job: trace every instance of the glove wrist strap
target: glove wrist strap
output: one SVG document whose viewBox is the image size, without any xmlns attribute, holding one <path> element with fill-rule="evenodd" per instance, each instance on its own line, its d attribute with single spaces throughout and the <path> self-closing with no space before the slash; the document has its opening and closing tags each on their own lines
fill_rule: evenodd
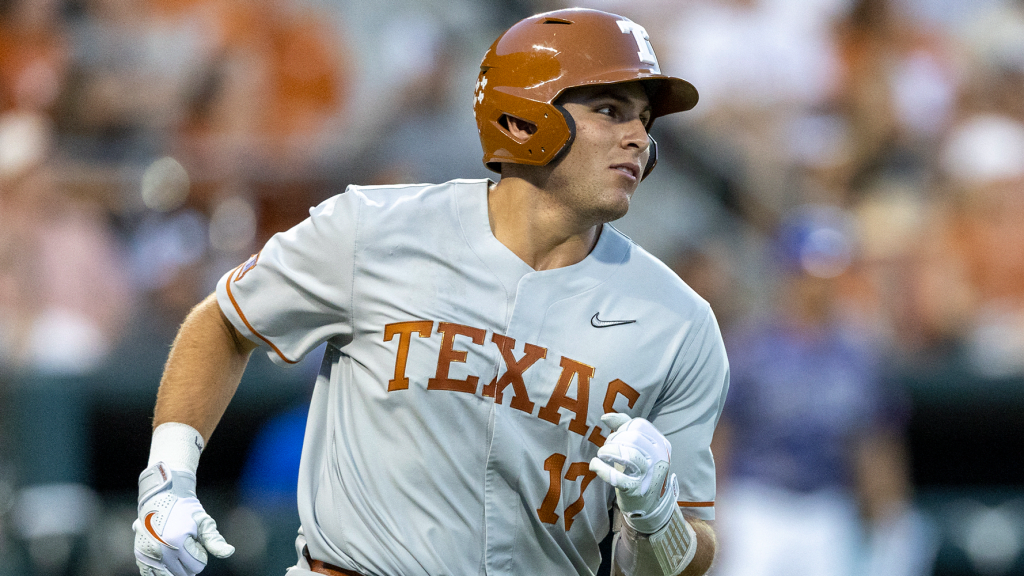
<svg viewBox="0 0 1024 576">
<path fill-rule="evenodd" d="M 674 474 L 669 477 L 666 489 L 653 510 L 647 511 L 623 512 L 623 518 L 625 523 L 638 532 L 644 534 L 652 534 L 664 528 L 669 522 L 674 512 L 678 512 L 678 483 Z"/>
<path fill-rule="evenodd" d="M 139 501 L 140 506 L 156 494 L 167 490 L 179 498 L 196 498 L 196 477 L 192 472 L 172 470 L 163 462 L 158 462 L 142 472 L 139 478 Z"/>
<path fill-rule="evenodd" d="M 195 475 L 201 454 L 205 446 L 202 436 L 195 428 L 183 423 L 170 422 L 159 425 L 154 431 L 152 438 L 149 459 L 147 466 L 151 467 L 162 461 L 170 470 L 186 471 Z"/>
<path fill-rule="evenodd" d="M 172 477 L 170 472 L 162 462 L 158 463 L 148 468 L 141 473 L 138 480 L 139 490 L 139 503 L 141 504 L 145 502 L 154 495 L 169 488 L 172 483 Z"/>
</svg>

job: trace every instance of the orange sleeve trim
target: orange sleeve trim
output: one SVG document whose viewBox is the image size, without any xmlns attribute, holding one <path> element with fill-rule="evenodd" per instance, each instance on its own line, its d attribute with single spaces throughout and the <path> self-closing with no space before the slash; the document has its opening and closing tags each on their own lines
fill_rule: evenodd
<svg viewBox="0 0 1024 576">
<path fill-rule="evenodd" d="M 678 506 L 683 507 L 689 508 L 712 507 L 714 506 L 714 502 L 689 502 L 677 501 Z"/>
<path fill-rule="evenodd" d="M 240 307 L 235 299 L 231 290 L 231 282 L 235 272 L 245 264 L 237 266 L 228 277 L 225 285 L 227 294 L 235 310 L 245 325 L 250 331 L 264 342 L 285 362 L 289 364 L 297 364 L 298 361 L 289 359 L 268 339 L 255 330 L 245 316 Z"/>
</svg>

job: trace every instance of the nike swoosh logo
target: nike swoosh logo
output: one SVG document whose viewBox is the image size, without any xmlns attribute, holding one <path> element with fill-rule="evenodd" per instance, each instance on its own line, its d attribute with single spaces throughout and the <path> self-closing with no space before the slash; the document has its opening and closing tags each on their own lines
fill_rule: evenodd
<svg viewBox="0 0 1024 576">
<path fill-rule="evenodd" d="M 599 313 L 596 313 L 591 319 L 591 325 L 596 328 L 601 328 L 635 323 L 637 320 L 603 320 L 599 318 Z"/>
<path fill-rule="evenodd" d="M 152 518 L 156 513 L 155 511 L 147 514 L 144 520 L 144 525 L 146 529 L 154 539 L 165 546 L 173 550 L 177 550 L 178 548 L 169 544 L 160 537 L 155 531 L 151 523 Z"/>
</svg>

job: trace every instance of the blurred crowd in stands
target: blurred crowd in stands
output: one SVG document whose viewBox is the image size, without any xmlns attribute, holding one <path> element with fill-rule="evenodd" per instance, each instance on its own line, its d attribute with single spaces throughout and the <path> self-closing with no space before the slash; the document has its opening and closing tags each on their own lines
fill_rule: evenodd
<svg viewBox="0 0 1024 576">
<path fill-rule="evenodd" d="M 1024 2 L 1017 0 L 596 0 L 207 0 L 0 0 L 0 405 L 0 574 L 131 574 L 130 535 L 119 564 L 88 569 L 53 560 L 77 555 L 74 537 L 56 554 L 54 534 L 84 532 L 88 524 L 46 524 L 43 511 L 61 501 L 64 512 L 92 507 L 89 474 L 34 480 L 24 454 L 34 441 L 17 416 L 52 413 L 58 398 L 87 404 L 89 389 L 68 392 L 32 382 L 98 373 L 114 365 L 131 373 L 142 357 L 160 363 L 186 311 L 210 292 L 219 276 L 259 249 L 268 237 L 304 219 L 309 207 L 355 183 L 439 182 L 453 178 L 497 177 L 483 168 L 470 101 L 480 58 L 500 31 L 532 12 L 578 5 L 618 12 L 646 26 L 665 72 L 689 79 L 702 95 L 694 111 L 657 121 L 660 162 L 618 227 L 671 266 L 713 306 L 737 366 L 734 408 L 724 413 L 721 470 L 800 495 L 833 488 L 860 496 L 852 515 L 886 517 L 885 503 L 912 499 L 901 432 L 909 416 L 905 397 L 885 385 L 896 374 L 934 374 L 954 369 L 982 380 L 1024 377 Z M 791 470 L 763 470 L 741 449 L 767 428 L 778 433 L 765 453 L 793 459 Z M 903 572 L 865 571 L 861 574 L 923 574 L 933 548 L 924 521 L 913 517 L 920 561 Z M 832 378 L 828 401 L 799 404 Z M 988 559 L 988 574 L 1010 569 L 1020 546 L 1008 560 Z M 73 430 L 56 442 L 91 449 Z M 788 406 L 768 423 L 757 407 Z M 866 500 L 855 478 L 878 480 Z M 792 389 L 773 389 L 766 372 L 792 384 Z M 815 574 L 791 567 L 756 574 Z M 155 393 L 152 378 L 137 385 Z M 824 436 L 834 444 L 810 447 Z"/>
</svg>

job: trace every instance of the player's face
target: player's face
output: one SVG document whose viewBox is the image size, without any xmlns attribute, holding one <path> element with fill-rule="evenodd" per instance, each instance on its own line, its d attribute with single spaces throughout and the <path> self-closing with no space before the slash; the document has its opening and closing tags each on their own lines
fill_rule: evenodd
<svg viewBox="0 0 1024 576">
<path fill-rule="evenodd" d="M 567 205 L 586 221 L 594 223 L 608 222 L 620 218 L 626 214 L 632 196 L 638 185 L 649 156 L 649 139 L 646 128 L 652 117 L 648 98 L 640 83 L 582 87 L 570 90 L 558 100 L 569 112 L 576 124 L 576 136 L 567 153 L 554 162 L 549 180 L 549 190 L 558 191 Z"/>
</svg>

